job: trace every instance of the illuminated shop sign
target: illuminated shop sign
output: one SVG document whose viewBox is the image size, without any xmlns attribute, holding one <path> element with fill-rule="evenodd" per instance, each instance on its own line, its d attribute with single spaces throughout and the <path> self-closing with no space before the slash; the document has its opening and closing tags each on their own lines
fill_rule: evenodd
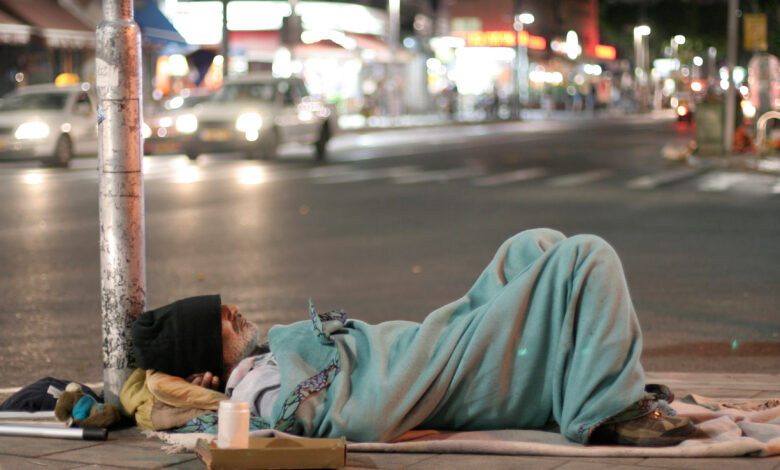
<svg viewBox="0 0 780 470">
<path fill-rule="evenodd" d="M 462 38 L 465 42 L 466 47 L 507 47 L 524 46 L 536 50 L 545 50 L 547 43 L 546 39 L 540 36 L 531 35 L 526 31 L 515 32 L 513 31 L 472 31 L 468 32 L 457 32 L 453 35 Z"/>
<path fill-rule="evenodd" d="M 297 3 L 296 13 L 301 16 L 304 30 L 315 31 L 337 31 L 360 34 L 379 35 L 385 34 L 387 30 L 387 15 L 383 10 L 345 2 L 307 1 Z M 222 40 L 222 2 L 217 0 L 207 1 L 166 0 L 166 11 L 174 26 L 189 44 L 219 44 Z M 227 4 L 227 25 L 229 31 L 278 31 L 282 26 L 283 18 L 291 14 L 290 2 L 278 0 L 270 1 L 247 1 L 232 1 Z"/>
<path fill-rule="evenodd" d="M 542 50 L 546 49 L 547 43 L 546 39 L 544 37 L 532 35 L 525 31 L 520 31 L 517 36 L 519 45 L 527 47 L 534 50 Z"/>
<path fill-rule="evenodd" d="M 594 54 L 596 58 L 607 60 L 614 60 L 616 57 L 616 48 L 612 46 L 607 45 L 597 44 L 595 47 Z"/>
<path fill-rule="evenodd" d="M 558 38 L 551 40 L 550 49 L 557 54 L 566 55 L 572 58 L 576 58 L 581 52 L 581 47 L 576 42 L 570 41 L 564 41 Z M 594 48 L 592 56 L 599 59 L 606 60 L 616 60 L 616 48 L 608 45 L 597 44 Z"/>
</svg>

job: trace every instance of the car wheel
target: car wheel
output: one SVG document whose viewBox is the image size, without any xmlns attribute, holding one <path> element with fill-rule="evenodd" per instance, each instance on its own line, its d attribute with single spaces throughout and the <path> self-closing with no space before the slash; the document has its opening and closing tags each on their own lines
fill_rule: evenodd
<svg viewBox="0 0 780 470">
<path fill-rule="evenodd" d="M 279 142 L 279 136 L 277 128 L 273 128 L 261 137 L 260 146 L 260 151 L 262 158 L 268 160 L 272 160 L 277 157 L 277 153 Z"/>
<path fill-rule="evenodd" d="M 315 144 L 315 157 L 317 161 L 324 161 L 326 157 L 327 145 L 330 138 L 330 128 L 327 122 L 322 125 L 319 137 Z"/>
<path fill-rule="evenodd" d="M 57 141 L 54 151 L 54 154 L 49 158 L 47 162 L 50 166 L 59 167 L 67 167 L 72 159 L 73 157 L 73 148 L 71 138 L 66 134 L 62 134 Z"/>
</svg>

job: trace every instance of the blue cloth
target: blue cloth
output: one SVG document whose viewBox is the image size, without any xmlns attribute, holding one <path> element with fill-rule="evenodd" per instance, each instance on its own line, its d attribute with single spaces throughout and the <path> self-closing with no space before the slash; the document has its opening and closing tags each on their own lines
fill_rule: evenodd
<svg viewBox="0 0 780 470">
<path fill-rule="evenodd" d="M 342 311 L 318 314 L 311 308 L 312 321 L 274 327 L 269 334 L 271 349 L 281 369 L 281 392 L 273 410 L 276 428 L 311 436 L 342 437 L 355 441 L 389 441 L 412 429 L 466 430 L 520 428 L 541 428 L 555 421 L 568 439 L 586 443 L 592 427 L 644 397 L 644 373 L 640 364 L 641 334 L 618 256 L 604 240 L 588 234 L 567 238 L 554 230 L 540 229 L 520 233 L 505 242 L 465 296 L 430 313 L 423 322 L 393 321 L 373 325 L 346 318 Z"/>
<path fill-rule="evenodd" d="M 77 401 L 73 408 L 72 412 L 72 416 L 75 420 L 82 421 L 89 417 L 91 409 L 93 405 L 97 404 L 96 400 L 88 395 L 84 395 Z M 97 411 L 101 411 L 99 407 Z"/>
</svg>

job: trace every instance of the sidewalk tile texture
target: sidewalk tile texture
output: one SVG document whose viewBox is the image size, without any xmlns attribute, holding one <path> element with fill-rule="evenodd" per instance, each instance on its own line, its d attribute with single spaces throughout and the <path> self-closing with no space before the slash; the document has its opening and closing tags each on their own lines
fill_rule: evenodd
<svg viewBox="0 0 780 470">
<path fill-rule="evenodd" d="M 568 470 L 680 469 L 693 470 L 780 470 L 780 456 L 768 458 L 741 457 L 733 458 L 624 458 L 511 456 L 466 454 L 376 453 L 348 453 L 346 470 L 374 469 L 401 470 L 453 470 L 464 469 L 493 470 L 497 469 Z M 0 436 L 0 470 L 154 469 L 199 470 L 205 469 L 205 465 L 193 453 L 168 455 L 161 448 L 161 442 L 155 439 L 147 439 L 136 427 L 109 432 L 109 440 L 103 442 Z M 647 374 L 648 382 L 666 383 L 671 386 L 679 399 L 690 392 L 713 398 L 730 398 L 754 400 L 765 398 L 780 398 L 780 374 L 727 374 L 667 373 L 651 372 Z"/>
</svg>

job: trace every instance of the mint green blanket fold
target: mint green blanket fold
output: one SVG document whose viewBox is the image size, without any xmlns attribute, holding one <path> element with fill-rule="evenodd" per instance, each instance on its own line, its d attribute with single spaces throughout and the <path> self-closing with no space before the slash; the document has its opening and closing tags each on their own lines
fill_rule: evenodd
<svg viewBox="0 0 780 470">
<path fill-rule="evenodd" d="M 270 345 L 280 367 L 282 380 L 280 396 L 274 408 L 276 427 L 308 436 L 345 437 L 352 441 L 389 441 L 412 429 L 468 430 L 545 427 L 555 421 L 568 439 L 585 443 L 592 427 L 644 397 L 644 373 L 640 364 L 641 334 L 617 254 L 606 242 L 596 236 L 582 235 L 569 238 L 548 228 L 525 231 L 504 242 L 472 288 L 463 297 L 430 313 L 423 322 L 392 321 L 374 325 L 346 318 L 343 312 L 311 313 L 313 321 L 275 327 L 269 332 Z"/>
</svg>

